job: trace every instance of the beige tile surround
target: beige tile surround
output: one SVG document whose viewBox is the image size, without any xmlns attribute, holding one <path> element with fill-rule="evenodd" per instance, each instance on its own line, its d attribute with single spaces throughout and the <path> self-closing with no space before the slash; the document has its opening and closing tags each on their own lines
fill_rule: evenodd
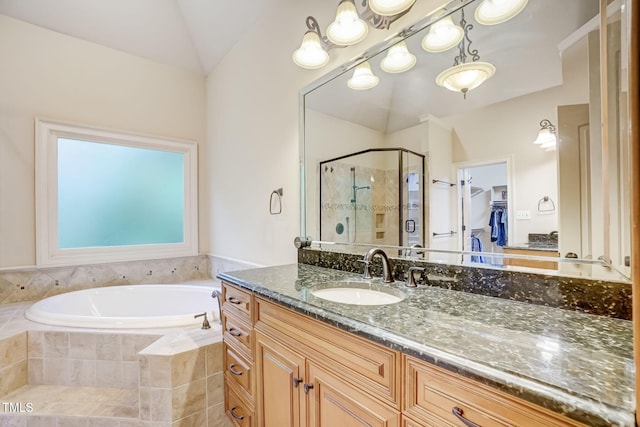
<svg viewBox="0 0 640 427">
<path fill-rule="evenodd" d="M 211 330 L 175 328 L 118 331 L 56 327 L 38 324 L 24 319 L 24 311 L 32 302 L 54 295 L 75 290 L 107 286 L 155 283 L 174 283 L 212 278 L 220 272 L 259 267 L 236 260 L 206 255 L 191 257 L 44 269 L 26 268 L 0 271 L 0 427 L 230 427 L 231 423 L 224 414 L 223 378 L 221 335 L 215 324 Z M 32 404 L 32 412 L 18 413 L 9 410 L 9 403 L 23 404 L 22 410 L 27 402 Z"/>
<path fill-rule="evenodd" d="M 197 327 L 126 331 L 69 328 L 42 325 L 26 320 L 21 314 L 30 304 L 0 305 L 0 420 L 0 427 L 77 427 L 221 427 L 230 426 L 224 412 L 222 350 L 222 336 L 220 327 L 216 324 L 207 331 Z M 32 406 L 28 412 L 27 403 Z"/>
</svg>

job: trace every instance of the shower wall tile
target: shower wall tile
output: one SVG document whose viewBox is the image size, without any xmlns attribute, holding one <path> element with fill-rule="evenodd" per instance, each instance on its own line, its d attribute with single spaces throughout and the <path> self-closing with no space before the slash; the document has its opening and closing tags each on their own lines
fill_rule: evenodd
<svg viewBox="0 0 640 427">
<path fill-rule="evenodd" d="M 101 264 L 40 269 L 19 269 L 0 272 L 0 304 L 7 304 L 26 301 L 35 301 L 51 296 L 71 291 L 99 287 L 138 284 L 177 283 L 192 280 L 201 280 L 210 278 L 210 258 L 207 254 L 200 256 Z"/>
</svg>

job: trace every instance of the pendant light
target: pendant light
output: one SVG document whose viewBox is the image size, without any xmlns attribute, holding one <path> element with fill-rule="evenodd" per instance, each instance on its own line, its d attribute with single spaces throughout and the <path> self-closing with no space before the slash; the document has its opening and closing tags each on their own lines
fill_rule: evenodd
<svg viewBox="0 0 640 427">
<path fill-rule="evenodd" d="M 464 29 L 454 23 L 452 17 L 450 16 L 443 17 L 447 13 L 444 9 L 436 13 L 436 17 L 442 17 L 442 18 L 432 24 L 428 32 L 424 37 L 421 44 L 423 49 L 428 52 L 434 53 L 443 52 L 456 46 L 461 42 L 464 35 Z"/>
<path fill-rule="evenodd" d="M 496 25 L 508 21 L 517 15 L 526 7 L 528 0 L 483 0 L 475 11 L 475 20 L 482 25 Z"/>
<path fill-rule="evenodd" d="M 374 75 L 368 62 L 363 62 L 357 66 L 354 70 L 353 76 L 347 83 L 350 88 L 356 90 L 363 90 L 370 89 L 376 86 L 379 82 L 379 78 Z"/>
<path fill-rule="evenodd" d="M 396 15 L 406 11 L 407 10 L 412 7 L 416 0 L 369 0 L 368 5 L 371 10 L 375 13 L 382 16 L 387 16 Z"/>
<path fill-rule="evenodd" d="M 399 73 L 407 71 L 413 67 L 416 63 L 416 57 L 408 51 L 407 45 L 403 40 L 390 48 L 385 58 L 381 61 L 380 66 L 383 71 L 390 73 Z"/>
<path fill-rule="evenodd" d="M 342 0 L 338 7 L 335 20 L 331 23 L 327 29 L 327 37 L 333 43 L 340 46 L 346 46 L 355 44 L 363 40 L 367 36 L 368 30 L 368 24 L 360 18 L 353 0 Z"/>
<path fill-rule="evenodd" d="M 477 49 L 471 50 L 471 41 L 469 37 L 469 30 L 474 27 L 467 23 L 464 17 L 464 9 L 461 9 L 461 15 L 460 27 L 464 29 L 464 36 L 459 45 L 459 55 L 455 57 L 453 66 L 441 72 L 436 78 L 437 84 L 450 90 L 463 93 L 465 99 L 468 91 L 478 87 L 485 81 L 493 76 L 496 70 L 495 66 L 487 62 L 479 62 L 480 57 Z M 467 54 L 470 55 L 473 62 L 466 62 Z"/>
</svg>

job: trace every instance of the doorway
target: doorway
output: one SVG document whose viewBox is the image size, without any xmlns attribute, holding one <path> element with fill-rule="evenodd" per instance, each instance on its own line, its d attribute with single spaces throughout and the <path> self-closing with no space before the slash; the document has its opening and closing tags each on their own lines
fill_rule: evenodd
<svg viewBox="0 0 640 427">
<path fill-rule="evenodd" d="M 459 165 L 457 172 L 460 185 L 459 196 L 460 204 L 459 224 L 460 246 L 466 252 L 503 253 L 503 248 L 508 245 L 511 225 L 509 219 L 511 186 L 509 161 L 505 160 L 491 162 Z M 465 254 L 462 261 L 492 265 L 503 265 L 503 258 L 499 256 L 490 256 L 483 254 Z"/>
</svg>

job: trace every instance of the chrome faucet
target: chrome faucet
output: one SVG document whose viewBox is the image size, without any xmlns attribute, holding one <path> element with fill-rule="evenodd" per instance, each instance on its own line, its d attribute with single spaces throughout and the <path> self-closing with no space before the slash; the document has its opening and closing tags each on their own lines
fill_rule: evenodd
<svg viewBox="0 0 640 427">
<path fill-rule="evenodd" d="M 367 279 L 371 279 L 372 277 L 369 271 L 369 265 L 374 256 L 378 255 L 382 258 L 383 276 L 383 281 L 386 283 L 390 283 L 394 282 L 392 274 L 389 260 L 386 254 L 382 249 L 378 248 L 373 248 L 364 255 L 364 257 L 362 261 L 364 264 L 363 278 Z"/>
</svg>

